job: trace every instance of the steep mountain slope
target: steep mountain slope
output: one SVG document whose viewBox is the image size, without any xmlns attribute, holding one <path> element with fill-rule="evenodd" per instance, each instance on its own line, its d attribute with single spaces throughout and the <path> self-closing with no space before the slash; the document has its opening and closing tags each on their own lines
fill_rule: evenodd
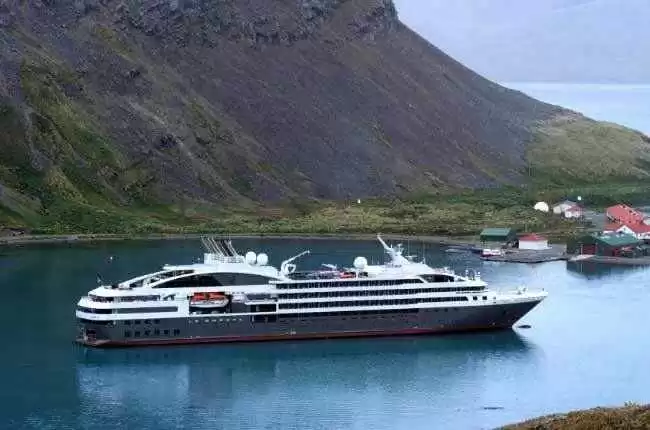
<svg viewBox="0 0 650 430">
<path fill-rule="evenodd" d="M 452 56 L 483 75 L 501 82 L 539 82 L 543 81 L 593 83 L 597 82 L 650 83 L 650 27 L 646 24 L 650 19 L 650 3 L 645 0 L 548 0 L 536 2 L 525 2 L 517 0 L 470 0 L 455 2 L 443 0 L 397 0 L 396 3 L 402 20 Z"/>
<path fill-rule="evenodd" d="M 194 0 L 57 0 L 0 0 L 0 128 L 0 217 L 18 223 L 70 226 L 91 225 L 90 229 L 107 229 L 121 217 L 205 213 L 215 208 L 306 197 L 338 199 L 367 196 L 382 196 L 449 186 L 474 187 L 521 182 L 529 162 L 529 143 L 535 141 L 535 128 L 566 112 L 505 89 L 482 78 L 437 50 L 399 22 L 391 0 Z M 631 133 L 626 136 L 636 144 L 641 137 Z M 635 175 L 648 174 L 641 168 Z"/>
</svg>

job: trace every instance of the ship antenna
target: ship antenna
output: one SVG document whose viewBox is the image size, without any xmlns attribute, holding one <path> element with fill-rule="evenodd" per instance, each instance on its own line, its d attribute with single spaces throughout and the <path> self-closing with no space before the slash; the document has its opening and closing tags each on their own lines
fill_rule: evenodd
<svg viewBox="0 0 650 430">
<path fill-rule="evenodd" d="M 422 263 L 425 264 L 426 264 L 426 257 L 425 244 L 423 240 L 422 243 Z"/>
</svg>

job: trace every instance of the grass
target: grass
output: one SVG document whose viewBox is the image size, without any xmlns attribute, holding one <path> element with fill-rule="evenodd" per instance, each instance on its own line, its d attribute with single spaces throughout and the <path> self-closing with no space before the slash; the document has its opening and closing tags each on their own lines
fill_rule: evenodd
<svg viewBox="0 0 650 430">
<path fill-rule="evenodd" d="M 533 184 L 543 186 L 603 183 L 636 180 L 650 180 L 650 138 L 638 132 L 615 124 L 594 121 L 577 115 L 560 116 L 540 125 L 526 155 L 529 165 L 528 174 Z"/>
<path fill-rule="evenodd" d="M 105 233 L 145 234 L 150 233 L 191 233 L 318 234 L 389 233 L 411 235 L 452 236 L 476 236 L 484 227 L 511 227 L 520 232 L 539 232 L 556 241 L 564 240 L 584 231 L 589 226 L 565 220 L 559 217 L 534 211 L 532 207 L 536 201 L 545 200 L 551 203 L 564 198 L 574 198 L 579 194 L 591 208 L 599 208 L 621 200 L 632 204 L 648 194 L 649 184 L 611 184 L 607 186 L 544 189 L 537 191 L 531 188 L 507 188 L 415 195 L 408 198 L 390 200 L 370 199 L 360 202 L 330 202 L 296 199 L 272 206 L 254 206 L 231 208 L 200 207 L 188 202 L 185 208 L 173 208 L 165 205 L 137 204 L 126 207 L 104 205 L 73 198 L 55 200 L 50 203 L 39 220 L 27 224 L 36 232 L 46 234 Z"/>
<path fill-rule="evenodd" d="M 519 424 L 503 427 L 504 430 L 593 430 L 624 429 L 629 430 L 650 428 L 650 405 L 643 406 L 632 404 L 628 404 L 620 408 L 599 408 L 583 411 L 572 412 L 567 414 L 553 415 L 532 420 Z"/>
</svg>

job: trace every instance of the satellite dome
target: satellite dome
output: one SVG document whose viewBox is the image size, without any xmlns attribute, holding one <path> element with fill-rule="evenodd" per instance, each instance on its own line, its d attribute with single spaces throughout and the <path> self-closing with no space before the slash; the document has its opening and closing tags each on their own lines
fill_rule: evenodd
<svg viewBox="0 0 650 430">
<path fill-rule="evenodd" d="M 539 202 L 534 205 L 534 210 L 540 211 L 543 212 L 549 212 L 550 208 L 548 204 L 544 202 Z"/>
<path fill-rule="evenodd" d="M 245 254 L 245 259 L 248 264 L 252 265 L 256 263 L 257 256 L 256 256 L 255 252 L 249 251 Z"/>
<path fill-rule="evenodd" d="M 353 263 L 355 268 L 359 270 L 362 270 L 366 268 L 367 264 L 367 260 L 365 257 L 359 256 L 355 258 Z"/>
<path fill-rule="evenodd" d="M 257 255 L 257 264 L 261 266 L 263 266 L 267 265 L 268 261 L 268 255 L 264 253 L 261 253 Z"/>
</svg>

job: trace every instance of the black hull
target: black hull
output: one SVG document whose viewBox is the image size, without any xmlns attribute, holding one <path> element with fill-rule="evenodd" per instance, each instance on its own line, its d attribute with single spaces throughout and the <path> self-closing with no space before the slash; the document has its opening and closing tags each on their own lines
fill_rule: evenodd
<svg viewBox="0 0 650 430">
<path fill-rule="evenodd" d="M 278 314 L 276 321 L 260 321 L 260 317 L 247 316 L 209 315 L 155 320 L 131 321 L 128 325 L 120 321 L 113 325 L 103 325 L 85 321 L 80 323 L 81 336 L 77 341 L 85 345 L 96 347 L 119 347 L 153 345 L 188 344 L 233 342 L 338 338 L 381 336 L 422 335 L 507 329 L 511 327 L 540 302 L 537 301 L 519 303 L 415 310 L 393 313 L 331 313 L 320 315 L 291 316 Z"/>
</svg>

